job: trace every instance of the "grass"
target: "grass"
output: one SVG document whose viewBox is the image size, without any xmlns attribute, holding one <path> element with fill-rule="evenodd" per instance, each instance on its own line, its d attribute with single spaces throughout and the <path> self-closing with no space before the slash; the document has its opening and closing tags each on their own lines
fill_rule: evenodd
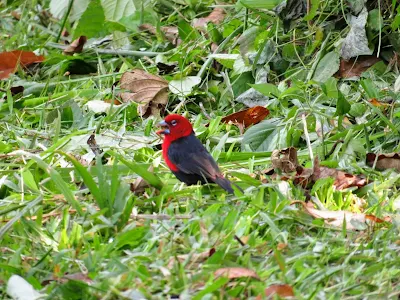
<svg viewBox="0 0 400 300">
<path fill-rule="evenodd" d="M 347 25 L 331 20 L 334 15 L 339 21 L 350 8 L 331 0 L 320 5 L 312 22 L 298 19 L 298 29 L 283 33 L 282 24 L 271 11 L 241 8 L 236 2 L 226 5 L 227 14 L 220 24 L 207 28 L 207 34 L 197 31 L 193 34 L 182 21 L 207 16 L 211 10 L 212 0 L 186 3 L 155 1 L 154 11 L 159 11 L 158 26 L 180 26 L 181 45 L 171 45 L 160 30 L 154 35 L 129 28 L 125 33 L 133 51 L 144 49 L 165 54 L 156 58 L 101 54 L 91 51 L 69 57 L 61 55 L 61 51 L 45 45 L 59 34 L 61 21 L 44 15 L 40 7 L 49 8 L 48 1 L 15 1 L 0 5 L 0 26 L 8 30 L 0 36 L 0 50 L 37 50 L 46 56 L 46 62 L 29 73 L 21 69 L 7 80 L 0 81 L 1 97 L 5 96 L 0 108 L 0 232 L 2 259 L 0 263 L 0 296 L 7 300 L 7 283 L 12 275 L 19 275 L 50 299 L 219 299 L 264 297 L 266 288 L 276 284 L 287 284 L 293 288 L 296 299 L 398 299 L 400 293 L 399 185 L 399 174 L 392 170 L 378 171 L 365 165 L 366 152 L 398 152 L 398 93 L 392 87 L 398 75 L 397 65 L 390 68 L 387 60 L 363 73 L 359 80 L 329 79 L 323 83 L 312 81 L 319 60 L 329 51 L 338 51 L 336 42 L 347 34 Z M 96 114 L 85 105 L 91 100 L 115 99 L 119 90 L 111 88 L 124 71 L 139 67 L 156 75 L 158 60 L 178 63 L 174 72 L 163 77 L 169 81 L 196 75 L 202 77 L 202 84 L 182 99 L 171 93 L 166 111 L 187 114 L 198 136 L 217 160 L 223 173 L 245 190 L 229 196 L 216 185 L 187 186 L 179 182 L 167 168 L 161 156 L 160 141 L 153 128 L 161 117 L 140 118 L 135 102 L 112 107 L 110 111 Z M 324 164 L 355 174 L 363 174 L 371 181 L 367 186 L 336 191 L 331 180 L 320 180 L 307 191 L 292 182 L 266 175 L 265 169 L 271 167 L 271 150 L 293 146 L 297 148 L 300 163 L 309 168 L 311 164 L 302 117 L 306 115 L 306 123 L 311 150 Z M 267 120 L 241 135 L 237 126 L 221 123 L 221 117 L 245 107 L 236 99 L 253 84 L 262 69 L 271 85 L 265 85 L 263 105 L 271 111 Z M 332 227 L 306 213 L 302 206 L 292 204 L 294 200 L 304 201 L 309 198 L 331 211 L 344 210 L 374 215 L 380 218 L 390 216 L 392 221 L 381 224 L 369 222 L 360 231 L 349 230 L 347 225 Z M 247 56 L 249 51 L 259 53 L 248 70 L 228 59 L 212 59 L 209 54 L 223 53 Z M 387 40 L 394 17 L 385 15 L 385 25 L 379 34 L 368 32 L 370 44 L 390 48 Z M 231 279 L 215 276 L 217 269 L 234 267 L 246 268 L 256 272 L 259 278 L 248 276 Z M 270 62 L 259 63 L 264 44 L 272 40 L 276 47 Z M 86 142 L 94 131 L 97 144 L 104 150 L 103 159 L 94 155 Z M 94 66 L 96 74 L 65 75 L 66 71 L 82 70 L 86 64 Z M 8 88 L 22 84 L 26 88 L 22 97 L 7 95 Z M 133 193 L 131 184 L 141 177 L 147 180 L 144 188 Z M 321 38 L 318 34 L 323 26 L 339 26 Z M 383 108 L 369 103 L 373 97 L 390 106 Z M 10 15 L 13 10 L 21 14 L 19 22 Z M 141 18 L 150 18 L 146 4 Z M 212 41 L 220 45 L 217 51 L 210 49 Z M 328 157 L 329 152 L 338 140 L 343 140 Z M 392 11 L 384 3 L 381 12 Z M 248 143 L 251 130 L 256 137 Z M 68 21 L 66 29 L 74 31 Z"/>
</svg>

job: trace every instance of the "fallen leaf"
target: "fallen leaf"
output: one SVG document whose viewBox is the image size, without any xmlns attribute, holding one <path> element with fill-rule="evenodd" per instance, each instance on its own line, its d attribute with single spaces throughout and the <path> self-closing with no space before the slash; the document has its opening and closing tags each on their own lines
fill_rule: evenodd
<svg viewBox="0 0 400 300">
<path fill-rule="evenodd" d="M 281 251 L 282 250 L 288 247 L 288 244 L 284 243 L 278 243 L 277 248 L 277 250 Z"/>
<path fill-rule="evenodd" d="M 15 18 L 16 20 L 20 20 L 21 18 L 21 13 L 20 13 L 16 11 L 12 11 L 11 14 L 11 16 Z"/>
<path fill-rule="evenodd" d="M 311 202 L 306 203 L 302 201 L 293 201 L 292 204 L 299 203 L 305 208 L 306 212 L 315 218 L 319 218 L 324 220 L 326 224 L 333 226 L 333 227 L 342 228 L 344 220 L 346 220 L 346 230 L 363 230 L 367 224 L 367 220 L 373 223 L 382 223 L 386 221 L 371 215 L 366 215 L 362 213 L 355 213 L 348 211 L 338 210 L 340 211 L 320 210 L 314 208 Z"/>
<path fill-rule="evenodd" d="M 65 55 L 72 55 L 75 53 L 81 53 L 83 49 L 84 45 L 87 41 L 87 37 L 85 36 L 80 36 L 80 37 L 73 41 L 63 52 Z"/>
<path fill-rule="evenodd" d="M 366 158 L 366 164 L 372 168 L 375 164 L 375 168 L 379 170 L 392 169 L 396 169 L 399 173 L 400 171 L 400 154 L 398 153 L 383 154 L 377 155 L 374 153 L 367 153 Z"/>
<path fill-rule="evenodd" d="M 284 284 L 276 284 L 269 286 L 265 291 L 265 296 L 271 298 L 275 295 L 277 295 L 281 298 L 294 297 L 294 293 L 293 289 L 290 285 Z M 259 300 L 264 298 L 262 296 L 259 296 L 255 299 Z"/>
<path fill-rule="evenodd" d="M 297 160 L 297 150 L 293 147 L 281 150 L 274 150 L 271 155 L 271 160 L 274 168 L 281 170 L 283 174 L 280 177 L 281 180 L 293 180 L 294 184 L 302 186 L 303 188 L 307 188 L 309 184 L 317 181 L 318 179 L 330 177 L 335 179 L 333 184 L 336 190 L 342 190 L 351 187 L 364 187 L 368 182 L 366 178 L 359 176 L 347 173 L 343 171 L 322 166 L 321 167 L 317 156 L 314 160 L 314 167 L 313 169 L 301 167 Z M 276 178 L 279 176 L 273 172 L 272 176 Z M 293 172 L 297 172 L 294 175 Z"/>
<path fill-rule="evenodd" d="M 265 119 L 269 114 L 269 110 L 265 108 L 262 106 L 255 106 L 250 108 L 249 108 L 229 115 L 223 118 L 222 117 L 222 122 L 226 123 L 230 123 L 230 122 L 241 128 L 241 127 L 246 128 L 250 126 L 258 123 Z"/>
<path fill-rule="evenodd" d="M 347 61 L 348 60 L 341 59 L 340 62 L 340 66 L 339 70 L 335 75 L 340 78 L 345 78 L 360 77 L 362 73 L 372 66 L 376 63 L 380 61 L 381 59 L 373 55 L 368 55 L 364 56 L 358 56 L 357 58 L 353 58 Z"/>
<path fill-rule="evenodd" d="M 279 150 L 274 150 L 271 155 L 271 160 L 273 168 L 279 169 L 283 172 L 285 173 L 289 173 L 296 172 L 298 167 L 299 167 L 299 164 L 297 156 L 297 149 L 293 147 L 290 147 L 285 149 Z"/>
<path fill-rule="evenodd" d="M 0 53 L 0 80 L 8 78 L 10 74 L 15 73 L 19 65 L 25 68 L 35 63 L 39 63 L 44 61 L 44 56 L 38 56 L 30 51 L 15 50 L 10 52 L 4 52 Z"/>
<path fill-rule="evenodd" d="M 104 152 L 103 151 L 98 145 L 95 139 L 95 132 L 93 132 L 90 136 L 88 140 L 87 139 L 87 143 L 92 151 L 95 155 L 100 155 Z"/>
<path fill-rule="evenodd" d="M 391 104 L 381 102 L 376 99 L 377 98 L 373 98 L 368 101 L 374 106 L 377 107 L 381 107 L 385 108 L 389 106 Z"/>
<path fill-rule="evenodd" d="M 226 268 L 221 268 L 215 271 L 214 274 L 215 277 L 221 277 L 219 276 L 227 277 L 230 279 L 234 279 L 243 277 L 247 277 L 254 278 L 259 280 L 260 279 L 258 275 L 257 275 L 255 271 L 246 268 L 236 267 L 230 267 Z"/>
<path fill-rule="evenodd" d="M 368 183 L 367 179 L 360 176 L 350 174 L 336 169 L 320 166 L 319 161 L 317 156 L 314 160 L 314 166 L 312 178 L 315 183 L 318 179 L 330 177 L 335 179 L 334 185 L 337 190 L 342 190 L 351 187 L 363 187 Z"/>
<path fill-rule="evenodd" d="M 134 101 L 133 102 L 139 103 L 138 112 L 141 116 L 146 117 L 151 115 L 158 116 L 164 111 L 168 101 L 168 82 L 159 76 L 153 75 L 139 69 L 135 69 L 129 72 L 125 72 L 122 76 L 120 82 L 121 88 L 131 91 L 129 92 L 124 92 L 119 95 L 124 102 Z"/>
<path fill-rule="evenodd" d="M 202 28 L 206 27 L 208 22 L 210 22 L 217 25 L 218 24 L 219 24 L 224 20 L 225 16 L 225 12 L 223 8 L 219 7 L 215 7 L 213 11 L 206 17 L 199 18 L 194 20 L 192 25 L 196 28 Z"/>
</svg>

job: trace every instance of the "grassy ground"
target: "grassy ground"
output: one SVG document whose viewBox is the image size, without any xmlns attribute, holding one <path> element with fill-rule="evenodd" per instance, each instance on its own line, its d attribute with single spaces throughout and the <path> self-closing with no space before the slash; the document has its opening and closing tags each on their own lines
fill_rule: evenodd
<svg viewBox="0 0 400 300">
<path fill-rule="evenodd" d="M 0 278 L 2 299 L 7 299 L 7 282 L 13 274 L 19 275 L 50 299 L 167 299 L 212 299 L 265 297 L 265 289 L 281 283 L 293 288 L 295 299 L 398 299 L 400 293 L 399 174 L 392 170 L 378 171 L 364 164 L 367 153 L 399 152 L 398 93 L 394 85 L 398 75 L 397 60 L 383 60 L 365 72 L 358 80 L 328 79 L 323 84 L 312 78 L 315 71 L 321 79 L 327 71 L 317 64 L 325 54 L 338 48 L 337 42 L 349 32 L 348 26 L 339 27 L 349 8 L 338 1 L 322 1 L 311 21 L 301 20 L 285 34 L 281 22 L 270 10 L 246 9 L 234 2 L 224 6 L 227 12 L 220 24 L 192 34 L 186 30 L 193 19 L 206 16 L 211 12 L 211 1 L 162 3 L 146 7 L 138 21 L 136 15 L 127 22 L 156 22 L 149 16 L 158 10 L 162 26 L 179 26 L 180 45 L 174 45 L 159 28 L 156 35 L 129 27 L 120 40 L 128 38 L 134 52 L 142 48 L 165 55 L 153 57 L 151 52 L 146 57 L 100 54 L 92 50 L 70 57 L 62 55 L 60 50 L 45 44 L 54 41 L 60 31 L 60 21 L 43 13 L 49 6 L 48 1 L 11 1 L 0 6 L 0 51 L 35 50 L 46 56 L 46 63 L 29 71 L 19 70 L 7 80 L 0 81 L 2 103 L 0 110 L 0 232 L 1 245 Z M 218 161 L 222 171 L 245 191 L 229 196 L 216 185 L 187 186 L 177 181 L 164 164 L 159 150 L 161 141 L 153 129 L 161 117 L 140 118 L 135 102 L 113 106 L 106 112 L 94 112 L 87 101 L 119 98 L 113 87 L 124 71 L 139 68 L 157 75 L 156 61 L 177 62 L 176 69 L 163 77 L 169 81 L 188 76 L 200 76 L 203 84 L 184 97 L 170 93 L 167 112 L 185 113 L 192 122 L 198 136 Z M 334 179 L 320 179 L 306 191 L 295 183 L 267 175 L 264 170 L 271 166 L 271 150 L 289 147 L 297 147 L 300 163 L 311 168 L 310 149 L 326 165 L 368 178 L 370 183 L 358 189 L 354 187 L 338 191 L 334 187 Z M 268 73 L 264 94 L 269 95 L 263 104 L 271 111 L 267 121 L 253 129 L 253 140 L 248 131 L 243 135 L 235 125 L 221 123 L 221 118 L 244 107 L 237 99 L 263 70 Z M 315 218 L 293 200 L 309 200 L 330 211 L 344 210 L 391 218 L 391 222 L 352 224 L 359 230 L 351 230 L 348 224 L 329 226 L 321 219 Z M 369 31 L 370 44 L 383 51 L 390 47 L 387 39 L 395 14 L 385 19 L 379 32 Z M 226 56 L 204 63 L 209 54 L 215 52 L 213 42 L 220 45 L 220 53 L 249 56 L 250 48 L 259 55 L 252 65 Z M 274 61 L 258 64 L 264 44 L 268 39 L 275 42 Z M 86 142 L 93 132 L 104 157 L 96 159 Z M 24 85 L 23 97 L 13 96 L 8 92 L 11 86 Z M 149 183 L 133 192 L 132 184 L 141 176 Z M 236 276 L 221 269 L 241 267 Z M 385 0 L 379 11 L 391 13 Z M 65 72 L 86 74 L 68 76 Z M 99 102 L 93 102 L 96 109 L 101 109 Z M 329 153 L 339 139 L 343 141 Z M 375 97 L 380 105 L 370 104 Z M 69 32 L 76 30 L 67 22 Z"/>
</svg>

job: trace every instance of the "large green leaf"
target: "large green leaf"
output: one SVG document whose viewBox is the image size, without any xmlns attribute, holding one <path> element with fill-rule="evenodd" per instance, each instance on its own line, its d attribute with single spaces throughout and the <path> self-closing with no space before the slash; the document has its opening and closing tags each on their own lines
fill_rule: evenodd
<svg viewBox="0 0 400 300">
<path fill-rule="evenodd" d="M 74 39 L 80 36 L 85 36 L 88 38 L 98 37 L 102 37 L 107 34 L 107 30 L 104 25 L 105 23 L 105 14 L 103 8 L 100 3 L 100 0 L 92 0 L 89 4 L 86 10 L 81 17 L 76 28 L 74 32 Z"/>
<path fill-rule="evenodd" d="M 284 129 L 280 129 L 277 125 L 277 120 L 267 120 L 253 126 L 247 130 L 243 137 L 242 144 L 242 148 L 249 147 L 253 151 L 271 151 L 277 148 L 286 147 L 286 132 Z"/>
<path fill-rule="evenodd" d="M 340 62 L 340 55 L 336 51 L 332 51 L 332 52 L 327 53 L 319 62 L 314 72 L 313 79 L 314 80 L 320 82 L 324 82 L 327 80 L 332 76 L 339 70 Z"/>
<path fill-rule="evenodd" d="M 336 108 L 336 115 L 340 116 L 344 115 L 348 112 L 350 111 L 351 106 L 344 96 L 340 91 L 338 91 L 339 93 Z"/>
<path fill-rule="evenodd" d="M 133 0 L 101 0 L 102 7 L 103 7 L 106 19 L 112 21 L 119 21 L 121 18 L 132 15 L 136 10 L 135 1 Z"/>
</svg>

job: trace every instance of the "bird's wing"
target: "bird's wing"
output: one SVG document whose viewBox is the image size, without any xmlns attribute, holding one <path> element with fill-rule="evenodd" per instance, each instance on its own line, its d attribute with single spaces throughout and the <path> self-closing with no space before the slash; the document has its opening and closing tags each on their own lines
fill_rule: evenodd
<svg viewBox="0 0 400 300">
<path fill-rule="evenodd" d="M 169 147 L 168 152 L 168 156 L 171 162 L 177 166 L 179 170 L 185 173 L 190 174 L 196 174 L 208 178 L 214 179 L 220 175 L 220 172 L 217 164 L 211 155 L 197 138 L 193 134 L 186 137 L 181 138 L 173 142 Z"/>
</svg>

